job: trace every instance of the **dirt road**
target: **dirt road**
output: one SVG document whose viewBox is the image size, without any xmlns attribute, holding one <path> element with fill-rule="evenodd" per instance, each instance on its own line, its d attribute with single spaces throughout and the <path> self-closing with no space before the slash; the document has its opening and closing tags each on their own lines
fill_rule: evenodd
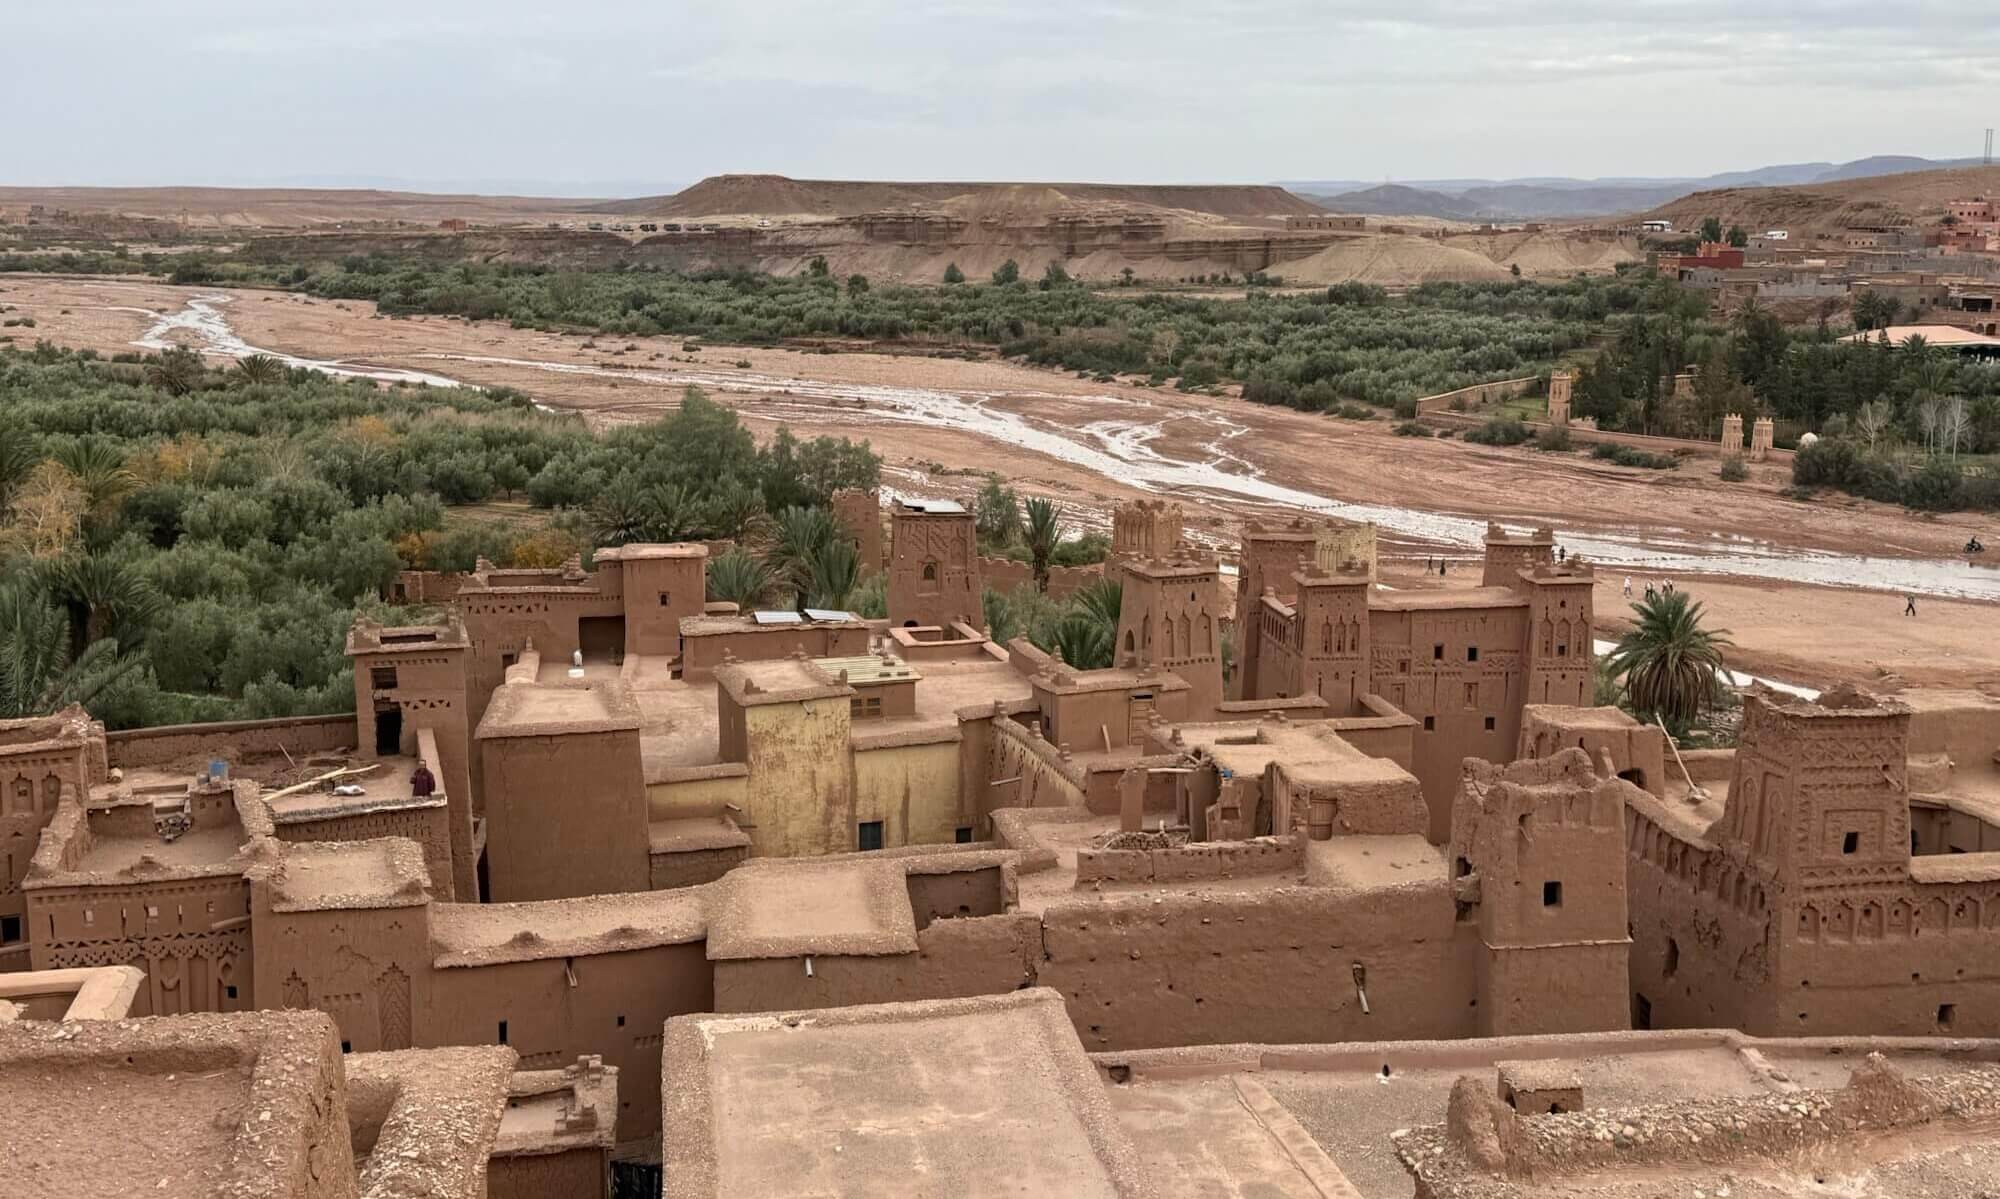
<svg viewBox="0 0 2000 1199">
<path fill-rule="evenodd" d="M 1113 502 L 1141 494 L 1169 494 L 1183 502 L 1198 533 L 1226 544 L 1244 520 L 1308 508 L 1378 521 L 1388 556 L 1473 558 L 1486 519 L 1553 526 L 1566 547 L 1602 563 L 1599 610 L 1614 627 L 1622 578 L 1670 577 L 1698 592 L 1736 636 L 1741 660 L 1805 682 L 1895 674 L 1910 681 L 2000 684 L 2000 646 L 1992 645 L 2000 571 L 1969 566 L 1956 552 L 1974 530 L 1991 544 L 1990 521 L 1971 515 L 1924 519 L 1877 504 L 1846 500 L 1794 501 L 1782 497 L 1783 469 L 1755 466 L 1748 483 L 1722 484 L 1709 461 L 1666 473 L 1618 468 L 1583 457 L 1393 436 L 1386 421 L 1357 422 L 1125 384 L 1101 384 L 1005 362 L 718 347 L 687 350 L 680 338 L 583 338 L 442 318 L 386 319 L 369 304 L 117 280 L 0 276 L 0 302 L 38 321 L 32 336 L 113 353 L 148 338 L 214 347 L 215 329 L 174 317 L 201 296 L 236 340 L 224 350 L 267 349 L 363 372 L 378 368 L 523 388 L 549 407 L 576 410 L 596 425 L 647 419 L 674 404 L 690 383 L 733 405 L 762 434 L 779 424 L 869 438 L 885 459 L 887 485 L 912 492 L 967 494 L 992 470 L 1019 488 L 1065 498 L 1085 520 L 1101 522 Z M 1903 590 L 1926 596 L 1916 622 L 1900 616 Z"/>
</svg>

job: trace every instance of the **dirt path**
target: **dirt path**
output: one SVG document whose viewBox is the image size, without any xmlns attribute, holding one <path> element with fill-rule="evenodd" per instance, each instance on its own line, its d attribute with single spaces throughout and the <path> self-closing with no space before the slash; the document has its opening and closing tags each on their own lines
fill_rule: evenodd
<svg viewBox="0 0 2000 1199">
<path fill-rule="evenodd" d="M 179 288 L 151 282 L 0 275 L 0 302 L 38 321 L 31 336 L 111 353 L 129 349 L 163 314 L 184 312 L 192 296 L 227 295 L 217 306 L 241 342 L 302 357 L 433 373 L 483 385 L 512 385 L 600 425 L 647 419 L 674 405 L 689 382 L 732 404 L 762 434 L 779 424 L 868 438 L 883 455 L 891 488 L 965 495 L 991 470 L 1022 489 L 1064 497 L 1085 520 L 1102 521 L 1115 501 L 1143 494 L 1173 494 L 1203 536 L 1232 542 L 1242 521 L 1307 506 L 1380 521 L 1387 554 L 1418 559 L 1439 550 L 1470 559 L 1485 519 L 1553 526 L 1566 547 L 1606 563 L 1599 607 L 1614 627 L 1621 578 L 1710 576 L 1697 589 L 1751 660 L 1802 682 L 1893 673 L 1916 682 L 2000 682 L 2000 646 L 1992 645 L 1993 605 L 2000 596 L 2000 571 L 1969 567 L 1956 553 L 1970 531 L 1990 532 L 1990 521 L 1969 515 L 1925 519 L 1865 501 L 1796 502 L 1782 497 L 1783 469 L 1755 466 L 1748 484 L 1722 484 L 1701 461 L 1667 473 L 1616 468 L 1587 458 L 1393 436 L 1386 421 L 1355 422 L 1157 389 L 1100 383 L 1005 362 L 719 347 L 685 350 L 682 338 L 580 338 L 447 318 L 385 319 L 369 305 L 266 292 Z M 1904 621 L 1896 594 L 1906 588 L 1941 598 L 1923 600 L 1918 621 Z M 199 329 L 167 336 L 199 343 Z"/>
</svg>

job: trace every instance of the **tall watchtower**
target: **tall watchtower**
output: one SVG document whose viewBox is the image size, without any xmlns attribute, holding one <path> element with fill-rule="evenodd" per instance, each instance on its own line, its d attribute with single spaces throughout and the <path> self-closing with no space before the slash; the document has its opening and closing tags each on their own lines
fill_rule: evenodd
<svg viewBox="0 0 2000 1199">
<path fill-rule="evenodd" d="M 956 502 L 929 500 L 897 501 L 891 513 L 892 526 L 887 608 L 892 625 L 907 627 L 946 627 L 956 621 L 977 629 L 984 626 L 983 601 L 973 514 Z"/>
<path fill-rule="evenodd" d="M 1726 812 L 1708 832 L 1711 839 L 1734 847 L 1789 889 L 1846 886 L 1861 882 L 1905 879 L 1910 859 L 1907 765 L 1910 708 L 1845 686 L 1823 694 L 1817 702 L 1747 694 Z"/>
<path fill-rule="evenodd" d="M 1550 425 L 1557 428 L 1567 427 L 1570 420 L 1574 374 L 1569 371 L 1554 371 L 1550 377 L 1547 414 Z"/>
<path fill-rule="evenodd" d="M 1554 532 L 1546 527 L 1538 528 L 1529 533 L 1519 534 L 1510 533 L 1496 522 L 1489 522 L 1485 536 L 1482 585 L 1520 588 L 1519 572 L 1555 564 Z"/>
<path fill-rule="evenodd" d="M 1361 697 L 1371 689 L 1369 633 L 1371 625 L 1368 607 L 1370 579 L 1358 562 L 1349 562 L 1345 571 L 1326 573 L 1315 570 L 1292 576 L 1297 591 L 1296 618 L 1300 623 L 1300 694 L 1316 693 L 1328 701 L 1331 715 L 1357 714 Z"/>
<path fill-rule="evenodd" d="M 1591 706 L 1595 690 L 1593 633 L 1595 570 L 1579 556 L 1561 565 L 1547 563 L 1517 571 L 1511 583 L 1529 599 L 1529 637 L 1524 660 L 1527 670 L 1527 703 Z"/>
<path fill-rule="evenodd" d="M 1172 672 L 1188 683 L 1187 720 L 1210 720 L 1223 698 L 1222 689 L 1217 574 L 1215 563 L 1189 559 L 1126 562 L 1115 655 L 1117 665 L 1137 668 L 1158 667 Z"/>
<path fill-rule="evenodd" d="M 1237 699 L 1267 698 L 1266 681 L 1261 678 L 1258 629 L 1262 597 L 1267 586 L 1282 596 L 1291 593 L 1293 574 L 1316 557 L 1319 529 L 1298 517 L 1287 525 L 1274 528 L 1256 524 L 1247 525 L 1242 535 L 1235 617 L 1237 648 L 1232 694 Z"/>
<path fill-rule="evenodd" d="M 1623 810 L 1629 782 L 1597 778 L 1584 751 L 1571 747 L 1551 757 L 1499 766 L 1467 758 L 1452 815 L 1453 874 L 1460 921 L 1476 925 L 1482 946 L 1477 963 L 1478 1031 L 1482 1037 L 1627 1028 L 1629 948 Z"/>
</svg>

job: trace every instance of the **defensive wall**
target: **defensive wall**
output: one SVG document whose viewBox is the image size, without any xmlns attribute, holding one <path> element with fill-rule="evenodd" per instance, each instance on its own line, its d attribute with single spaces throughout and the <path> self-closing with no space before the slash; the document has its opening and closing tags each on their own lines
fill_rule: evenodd
<svg viewBox="0 0 2000 1199">
<path fill-rule="evenodd" d="M 246 758 L 294 756 L 355 749 L 358 731 L 352 710 L 334 715 L 180 725 L 113 731 L 104 734 L 109 765 L 127 769 L 179 763 L 204 755 Z M 217 755 L 217 750 L 226 744 L 232 754 Z"/>
<path fill-rule="evenodd" d="M 1416 401 L 1419 415 L 1456 411 L 1475 412 L 1500 402 L 1527 394 L 1541 382 L 1538 376 L 1525 377 L 1477 384 L 1420 398 Z M 1453 409 L 1453 403 L 1460 403 L 1461 409 Z"/>
</svg>

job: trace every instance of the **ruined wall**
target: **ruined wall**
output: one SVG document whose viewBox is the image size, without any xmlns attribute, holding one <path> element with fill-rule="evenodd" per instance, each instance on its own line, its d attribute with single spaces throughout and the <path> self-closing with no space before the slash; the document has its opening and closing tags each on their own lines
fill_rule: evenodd
<svg viewBox="0 0 2000 1199">
<path fill-rule="evenodd" d="M 833 515 L 843 531 L 856 542 L 860 577 L 864 578 L 884 568 L 884 542 L 879 494 L 877 490 L 842 489 L 832 493 L 831 504 Z"/>
<path fill-rule="evenodd" d="M 452 898 L 452 860 L 446 807 L 441 806 L 395 809 L 296 823 L 282 823 L 275 826 L 275 837 L 287 843 L 318 842 L 351 842 L 387 837 L 402 837 L 414 841 L 421 847 L 434 894 L 441 899 Z"/>
<path fill-rule="evenodd" d="M 1023 586 L 1034 587 L 1033 564 L 995 556 L 980 556 L 977 560 L 979 574 L 984 587 L 1004 593 Z M 1106 577 L 1103 564 L 1071 567 L 1050 566 L 1047 593 L 1052 599 L 1065 599 L 1081 589 Z"/>
<path fill-rule="evenodd" d="M 1479 942 L 1470 928 L 1455 927 L 1451 900 L 1442 889 L 1419 895 L 1400 889 L 1346 895 L 1323 888 L 1288 888 L 1243 895 L 1168 895 L 1140 904 L 1058 903 L 1045 910 L 1040 984 L 1060 989 L 1087 1051 L 1191 1044 L 1456 1038 L 1472 1035 L 1475 1027 L 1473 952 Z M 1363 1013 L 1353 971 L 1362 967 L 1371 1013 Z"/>
<path fill-rule="evenodd" d="M 1539 377 L 1524 377 L 1474 385 L 1417 399 L 1417 408 L 1420 416 L 1442 411 L 1464 411 L 1477 412 L 1504 400 L 1527 394 L 1539 383 Z"/>
<path fill-rule="evenodd" d="M 1775 1020 L 1769 990 L 1773 975 L 1776 938 L 1764 880 L 1751 877 L 1712 845 L 1667 832 L 1655 818 L 1655 811 L 1636 804 L 1627 811 L 1627 899 L 1632 941 L 1628 963 L 1636 1028 L 1731 1028 L 1791 1035 L 1796 1031 Z"/>
<path fill-rule="evenodd" d="M 169 726 L 109 732 L 105 737 L 110 765 L 127 769 L 218 757 L 231 761 L 282 756 L 281 749 L 295 756 L 353 748 L 357 745 L 355 719 L 350 712 L 337 715 Z"/>
<path fill-rule="evenodd" d="M 418 1019 L 418 1046 L 507 1043 L 519 1052 L 521 1069 L 556 1069 L 585 1054 L 601 1054 L 606 1065 L 618 1067 L 621 1081 L 659 1078 L 661 1039 L 666 1019 L 674 1015 L 718 1010 L 703 941 L 628 951 L 438 969 L 431 983 L 432 1004 Z M 641 1138 L 658 1131 L 660 1088 L 637 1083 L 619 1088 L 618 1134 L 621 1140 Z"/>
<path fill-rule="evenodd" d="M 883 822 L 883 847 L 954 843 L 960 815 L 959 788 L 960 760 L 956 737 L 922 744 L 886 745 L 879 748 L 853 748 L 853 820 Z"/>
<path fill-rule="evenodd" d="M 1296 875 L 1304 866 L 1304 837 L 1288 835 L 1237 841 L 1194 842 L 1180 847 L 1153 849 L 1080 849 L 1077 853 L 1077 884 L 1083 885 L 1098 881 L 1113 882 L 1172 883 L 1223 879 L 1259 875 Z"/>
</svg>

